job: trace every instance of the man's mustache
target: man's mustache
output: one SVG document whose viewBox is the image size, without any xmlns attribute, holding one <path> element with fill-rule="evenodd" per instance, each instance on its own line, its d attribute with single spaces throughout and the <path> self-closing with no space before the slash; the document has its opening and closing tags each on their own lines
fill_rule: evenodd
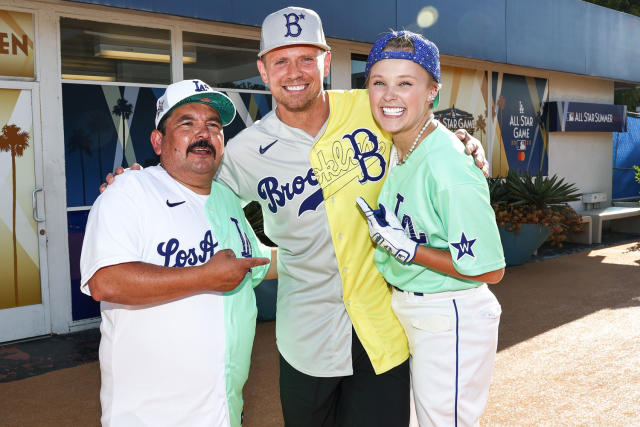
<svg viewBox="0 0 640 427">
<path fill-rule="evenodd" d="M 207 140 L 203 139 L 194 142 L 188 146 L 187 150 L 187 154 L 192 151 L 196 148 L 206 148 L 210 149 L 213 154 L 214 159 L 216 158 L 217 154 L 215 147 Z"/>
</svg>

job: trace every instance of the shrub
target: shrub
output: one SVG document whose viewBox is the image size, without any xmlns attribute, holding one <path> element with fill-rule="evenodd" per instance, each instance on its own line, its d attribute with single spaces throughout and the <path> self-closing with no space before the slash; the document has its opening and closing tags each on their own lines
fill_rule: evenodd
<svg viewBox="0 0 640 427">
<path fill-rule="evenodd" d="M 496 220 L 499 226 L 503 226 L 509 231 L 518 231 L 523 224 L 541 224 L 550 228 L 552 233 L 547 241 L 553 246 L 561 247 L 569 232 L 581 232 L 584 228 L 581 218 L 568 204 L 568 202 L 580 200 L 580 194 L 574 184 L 565 183 L 563 179 L 554 175 L 549 177 L 541 175 L 533 176 L 529 174 L 521 175 L 511 170 L 505 178 L 490 178 L 488 181 L 491 203 L 496 214 Z"/>
</svg>

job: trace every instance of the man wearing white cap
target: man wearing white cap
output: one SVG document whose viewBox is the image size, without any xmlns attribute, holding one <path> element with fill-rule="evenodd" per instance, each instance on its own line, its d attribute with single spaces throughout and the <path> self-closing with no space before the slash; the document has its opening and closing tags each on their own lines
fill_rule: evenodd
<svg viewBox="0 0 640 427">
<path fill-rule="evenodd" d="M 262 205 L 265 232 L 278 247 L 278 289 L 276 331 L 280 360 L 280 392 L 285 424 L 289 426 L 406 426 L 409 422 L 409 388 L 408 345 L 402 327 L 392 312 L 389 289 L 373 263 L 374 245 L 370 242 L 367 224 L 354 202 L 356 195 L 375 202 L 386 173 L 391 145 L 390 137 L 379 128 L 372 117 L 366 91 L 324 91 L 321 80 L 328 75 L 331 56 L 319 17 L 314 11 L 297 7 L 288 7 L 267 16 L 263 23 L 258 69 L 277 103 L 276 109 L 231 140 L 216 179 L 225 184 L 246 201 L 256 200 Z"/>
<path fill-rule="evenodd" d="M 236 109 L 226 96 L 197 79 L 171 84 L 157 103 L 156 128 L 151 135 L 152 148 L 160 156 L 161 164 L 135 173 L 125 173 L 96 200 L 88 218 L 81 259 L 81 290 L 101 302 L 101 341 L 100 348 L 102 425 L 110 426 L 240 426 L 242 410 L 242 387 L 247 379 L 257 311 L 252 288 L 266 276 L 273 278 L 275 267 L 267 271 L 269 259 L 250 257 L 270 255 L 259 243 L 245 219 L 238 200 L 229 189 L 211 181 L 220 163 L 224 148 L 223 127 L 234 119 Z"/>
</svg>

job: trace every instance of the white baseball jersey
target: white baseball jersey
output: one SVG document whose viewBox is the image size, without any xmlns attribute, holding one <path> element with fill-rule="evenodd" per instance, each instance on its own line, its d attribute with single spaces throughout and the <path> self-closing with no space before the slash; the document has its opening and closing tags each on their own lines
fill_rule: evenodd
<svg viewBox="0 0 640 427">
<path fill-rule="evenodd" d="M 200 293 L 165 303 L 132 306 L 101 302 L 101 341 L 100 348 L 102 425 L 207 426 L 239 426 L 242 407 L 241 392 L 248 370 L 255 326 L 256 309 L 252 288 L 246 278 L 231 297 L 216 292 Z M 128 262 L 142 262 L 169 267 L 198 266 L 210 259 L 221 247 L 233 247 L 233 244 L 220 245 L 210 227 L 205 204 L 209 196 L 197 194 L 178 183 L 159 165 L 140 172 L 126 172 L 97 199 L 91 210 L 87 224 L 81 259 L 82 291 L 89 295 L 88 280 L 102 267 Z M 251 248 L 246 242 L 246 220 L 241 223 L 226 220 L 228 229 L 234 231 L 240 247 Z M 239 299 L 244 310 L 235 310 L 236 322 L 247 331 L 238 331 L 228 317 L 232 312 L 230 304 Z M 213 212 L 210 206 L 207 213 L 227 220 L 229 211 Z M 226 230 L 221 230 L 230 242 L 234 235 Z M 254 273 L 263 276 L 267 269 L 255 268 Z M 231 204 L 222 192 L 222 207 Z"/>
<path fill-rule="evenodd" d="M 280 352 L 287 362 L 300 372 L 319 377 L 352 375 L 351 346 L 353 325 L 377 373 L 385 372 L 405 361 L 408 356 L 408 346 L 400 324 L 392 313 L 389 289 L 373 264 L 374 246 L 369 238 L 366 222 L 354 201 L 357 194 L 366 197 L 373 203 L 379 192 L 386 169 L 391 143 L 372 118 L 366 91 L 328 91 L 331 116 L 317 137 L 284 124 L 273 111 L 228 142 L 224 158 L 216 179 L 228 186 L 244 201 L 257 200 L 262 206 L 265 232 L 278 247 L 278 291 L 276 325 L 277 344 Z"/>
</svg>

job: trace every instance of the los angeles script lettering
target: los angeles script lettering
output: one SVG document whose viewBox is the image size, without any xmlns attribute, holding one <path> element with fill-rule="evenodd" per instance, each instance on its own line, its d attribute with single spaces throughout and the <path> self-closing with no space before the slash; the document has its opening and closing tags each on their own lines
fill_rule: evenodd
<svg viewBox="0 0 640 427">
<path fill-rule="evenodd" d="M 207 230 L 202 241 L 199 244 L 199 251 L 195 248 L 181 249 L 179 240 L 175 238 L 171 238 L 166 242 L 162 242 L 157 245 L 157 253 L 164 257 L 164 266 L 169 267 L 183 267 L 187 265 L 194 266 L 199 263 L 203 263 L 213 256 L 215 247 L 219 246 L 217 242 L 213 242 L 211 230 Z"/>
</svg>

